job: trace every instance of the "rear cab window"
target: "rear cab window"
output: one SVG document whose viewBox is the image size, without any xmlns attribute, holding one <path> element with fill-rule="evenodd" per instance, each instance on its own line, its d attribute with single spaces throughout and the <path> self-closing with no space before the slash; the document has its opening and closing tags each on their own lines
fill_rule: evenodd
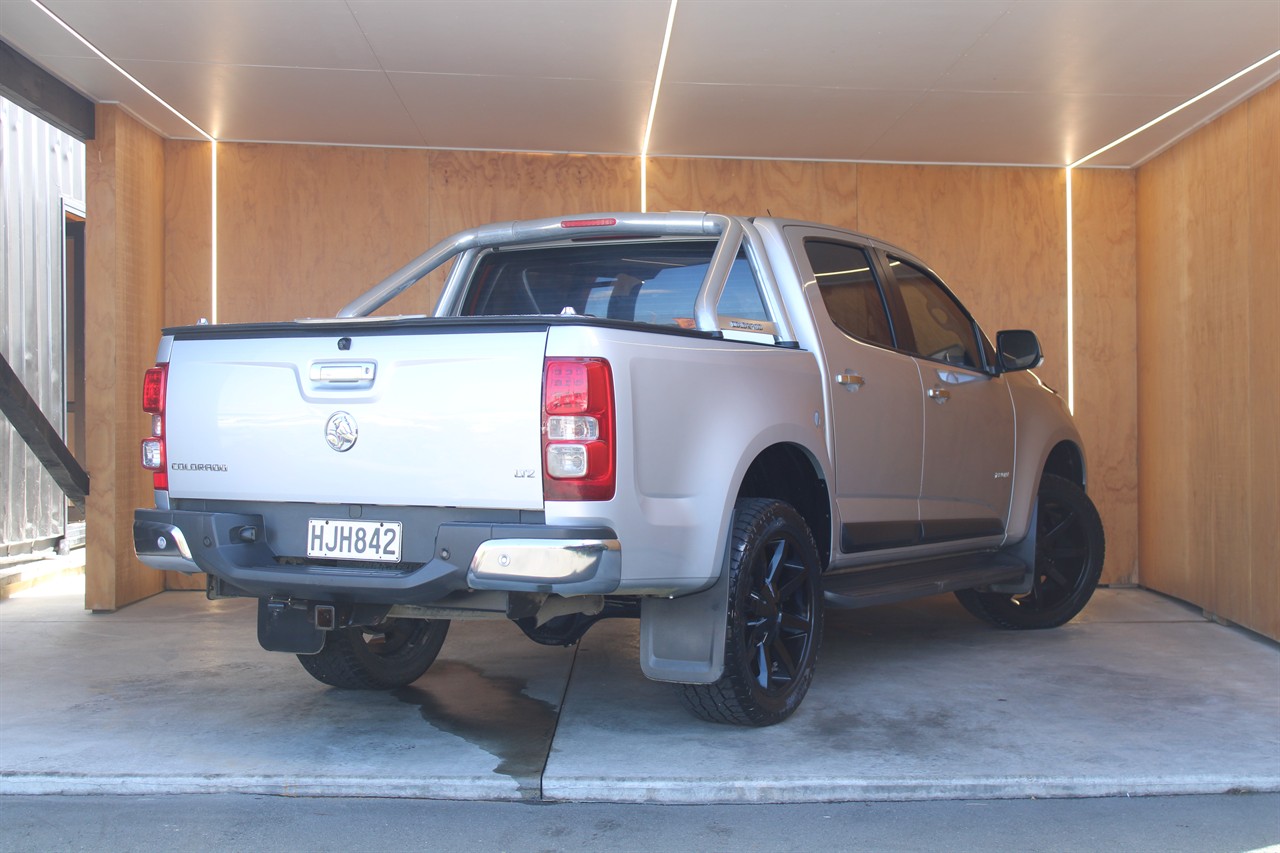
<svg viewBox="0 0 1280 853">
<path fill-rule="evenodd" d="M 495 250 L 479 257 L 459 313 L 463 316 L 495 316 L 576 314 L 622 322 L 690 329 L 696 329 L 694 306 L 715 249 L 715 240 L 667 240 L 644 242 L 614 241 Z M 734 329 L 772 333 L 772 325 L 744 249 L 734 261 L 717 307 L 720 325 L 727 338 Z"/>
</svg>

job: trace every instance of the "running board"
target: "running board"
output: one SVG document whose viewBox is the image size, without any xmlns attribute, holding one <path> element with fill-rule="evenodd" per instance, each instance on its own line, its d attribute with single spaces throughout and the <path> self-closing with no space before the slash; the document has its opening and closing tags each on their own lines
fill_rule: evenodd
<svg viewBox="0 0 1280 853">
<path fill-rule="evenodd" d="M 835 608 L 861 608 L 987 585 L 1017 583 L 1026 577 L 1027 566 L 1015 557 L 1002 553 L 982 553 L 838 573 L 822 577 L 826 605 Z"/>
</svg>

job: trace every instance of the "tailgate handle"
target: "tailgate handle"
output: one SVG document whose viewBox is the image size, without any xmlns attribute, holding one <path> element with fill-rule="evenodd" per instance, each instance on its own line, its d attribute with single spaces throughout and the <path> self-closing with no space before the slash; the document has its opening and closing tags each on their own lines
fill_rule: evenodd
<svg viewBox="0 0 1280 853">
<path fill-rule="evenodd" d="M 372 362 L 320 362 L 311 364 L 309 377 L 312 382 L 331 384 L 342 384 L 369 383 L 373 381 L 376 371 L 376 364 Z"/>
</svg>

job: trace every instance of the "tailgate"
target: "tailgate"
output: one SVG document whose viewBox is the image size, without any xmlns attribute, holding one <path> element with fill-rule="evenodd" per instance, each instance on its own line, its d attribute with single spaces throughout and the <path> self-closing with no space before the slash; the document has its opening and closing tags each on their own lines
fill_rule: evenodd
<svg viewBox="0 0 1280 853">
<path fill-rule="evenodd" d="M 415 328 L 379 333 L 339 327 L 331 331 L 301 327 L 298 335 L 220 337 L 207 334 L 175 337 L 170 356 L 166 418 L 170 496 L 176 498 L 318 502 L 517 509 L 542 509 L 541 400 L 546 327 L 458 332 Z"/>
</svg>

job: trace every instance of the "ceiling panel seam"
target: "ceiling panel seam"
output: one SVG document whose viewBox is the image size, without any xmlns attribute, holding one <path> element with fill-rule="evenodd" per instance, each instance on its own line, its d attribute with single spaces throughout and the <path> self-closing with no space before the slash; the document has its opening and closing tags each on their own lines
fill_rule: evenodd
<svg viewBox="0 0 1280 853">
<path fill-rule="evenodd" d="M 991 31 L 996 25 L 1008 15 L 1012 4 L 1006 6 L 1003 12 L 982 31 L 969 45 L 968 49 L 964 51 L 935 78 L 932 85 L 919 91 L 918 96 L 910 103 L 906 105 L 885 125 L 883 129 L 874 139 L 867 143 L 863 150 L 873 149 L 887 136 L 893 131 L 906 115 L 921 104 L 928 96 L 937 90 L 936 83 L 951 72 Z"/>
<path fill-rule="evenodd" d="M 349 3 L 344 2 L 344 6 L 360 34 L 384 79 L 419 138 L 426 145 L 427 137 L 423 129 L 416 120 L 390 75 L 377 51 L 369 39 L 367 31 L 361 24 L 358 16 L 351 7 Z"/>
</svg>

